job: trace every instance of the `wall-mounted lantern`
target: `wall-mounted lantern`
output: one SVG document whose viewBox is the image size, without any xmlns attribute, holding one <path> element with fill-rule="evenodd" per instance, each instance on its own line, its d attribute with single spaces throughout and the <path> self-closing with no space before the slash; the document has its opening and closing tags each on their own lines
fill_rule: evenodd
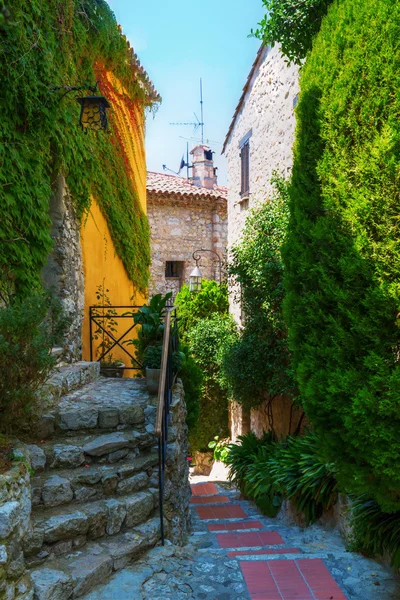
<svg viewBox="0 0 400 600">
<path fill-rule="evenodd" d="M 106 131 L 108 128 L 107 115 L 106 110 L 110 108 L 110 104 L 105 97 L 98 95 L 98 82 L 93 86 L 58 86 L 51 89 L 54 91 L 65 90 L 63 95 L 61 96 L 60 101 L 68 94 L 73 91 L 82 91 L 86 90 L 91 92 L 93 94 L 83 97 L 77 97 L 76 100 L 81 106 L 80 119 L 79 119 L 81 127 L 86 134 L 90 130 L 98 131 L 102 130 Z"/>
<path fill-rule="evenodd" d="M 81 126 L 84 131 L 91 130 L 99 131 L 100 130 L 107 130 L 108 128 L 106 109 L 110 108 L 110 105 L 106 98 L 99 96 L 87 96 L 85 97 L 77 98 L 77 102 L 81 105 L 80 122 Z"/>
<path fill-rule="evenodd" d="M 200 252 L 209 252 L 216 256 L 219 262 L 219 283 L 221 286 L 222 278 L 222 260 L 219 254 L 212 250 L 203 249 L 197 250 L 193 253 L 193 258 L 196 262 L 196 266 L 190 275 L 189 280 L 189 285 L 190 291 L 196 293 L 201 291 L 202 278 L 202 274 L 198 264 L 201 258 Z"/>
</svg>

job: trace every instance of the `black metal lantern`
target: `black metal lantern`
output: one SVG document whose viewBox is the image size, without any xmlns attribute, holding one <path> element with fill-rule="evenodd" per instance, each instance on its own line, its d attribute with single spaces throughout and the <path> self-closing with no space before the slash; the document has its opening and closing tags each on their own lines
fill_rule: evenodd
<svg viewBox="0 0 400 600">
<path fill-rule="evenodd" d="M 86 132 L 90 130 L 98 131 L 103 130 L 107 130 L 108 126 L 106 110 L 111 107 L 105 97 L 99 96 L 85 96 L 87 97 L 77 98 L 77 102 L 81 105 L 80 123 L 83 130 Z"/>
</svg>

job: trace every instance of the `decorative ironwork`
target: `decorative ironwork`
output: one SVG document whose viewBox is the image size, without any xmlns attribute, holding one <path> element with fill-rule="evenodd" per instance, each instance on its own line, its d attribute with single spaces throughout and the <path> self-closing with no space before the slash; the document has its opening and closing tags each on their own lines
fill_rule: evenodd
<svg viewBox="0 0 400 600">
<path fill-rule="evenodd" d="M 139 310 L 140 306 L 107 306 L 95 305 L 89 307 L 90 341 L 90 360 L 93 361 L 95 336 L 94 333 L 94 326 L 98 328 L 97 330 L 101 331 L 108 343 L 102 346 L 101 354 L 97 358 L 97 362 L 101 362 L 106 361 L 110 357 L 113 350 L 118 347 L 129 357 L 132 362 L 132 367 L 120 367 L 124 370 L 142 370 L 143 366 L 132 353 L 131 354 L 124 343 L 126 336 L 132 332 L 138 326 L 133 320 L 133 314 Z M 122 335 L 118 332 L 118 338 L 114 327 L 110 330 L 107 326 L 107 322 L 120 320 L 121 319 L 129 319 L 132 324 L 126 329 Z M 125 311 L 130 310 L 129 314 L 117 314 L 123 310 Z"/>
</svg>

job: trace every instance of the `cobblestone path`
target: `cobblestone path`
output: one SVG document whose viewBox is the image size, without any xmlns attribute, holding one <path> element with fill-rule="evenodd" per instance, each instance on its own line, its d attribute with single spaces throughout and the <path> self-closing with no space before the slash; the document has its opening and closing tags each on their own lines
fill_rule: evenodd
<svg viewBox="0 0 400 600">
<path fill-rule="evenodd" d="M 261 515 L 252 503 L 240 500 L 238 493 L 227 485 L 203 482 L 192 485 L 193 533 L 187 545 L 181 548 L 174 546 L 156 547 L 131 566 L 116 574 L 107 584 L 100 586 L 86 596 L 84 600 L 398 600 L 400 596 L 399 582 L 391 571 L 374 561 L 346 551 L 339 533 L 316 526 L 304 529 L 285 523 L 282 519 L 270 519 Z"/>
</svg>

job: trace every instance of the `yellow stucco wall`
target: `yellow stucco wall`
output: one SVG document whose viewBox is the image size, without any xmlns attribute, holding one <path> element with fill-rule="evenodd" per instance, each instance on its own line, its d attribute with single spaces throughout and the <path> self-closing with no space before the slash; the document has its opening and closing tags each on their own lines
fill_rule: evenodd
<svg viewBox="0 0 400 600">
<path fill-rule="evenodd" d="M 104 286 L 112 305 L 141 305 L 146 301 L 145 297 L 137 292 L 129 278 L 122 262 L 115 250 L 107 221 L 94 197 L 88 215 L 83 220 L 81 228 L 81 241 L 84 267 L 85 293 L 84 319 L 82 332 L 83 360 L 90 360 L 90 340 L 89 307 L 100 304 L 96 295 L 99 286 Z M 101 71 L 100 88 L 112 106 L 113 125 L 125 155 L 127 167 L 142 208 L 146 213 L 146 164 L 144 140 L 145 128 L 143 106 L 131 100 L 121 84 L 112 73 Z M 114 360 L 122 360 L 126 366 L 131 366 L 129 357 L 119 347 L 111 352 Z M 115 336 L 119 337 L 131 322 L 124 318 L 119 323 L 118 330 Z M 131 376 L 135 373 L 127 371 L 126 376 Z M 95 347 L 92 359 L 96 359 Z M 132 332 L 127 338 L 133 337 Z"/>
</svg>

